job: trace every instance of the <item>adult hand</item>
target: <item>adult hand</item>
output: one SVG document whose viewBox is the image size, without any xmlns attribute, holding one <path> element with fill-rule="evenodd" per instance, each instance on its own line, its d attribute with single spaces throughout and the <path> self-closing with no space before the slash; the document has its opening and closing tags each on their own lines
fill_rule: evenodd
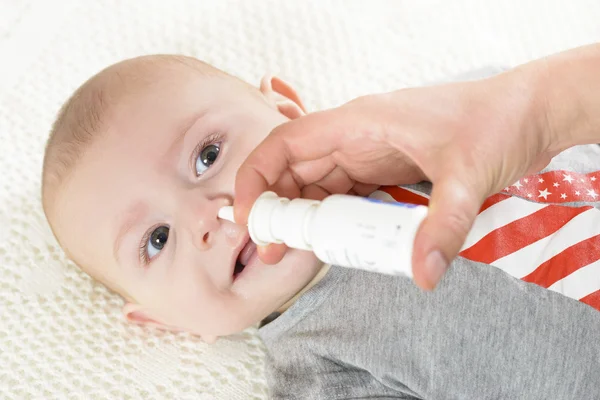
<svg viewBox="0 0 600 400">
<path fill-rule="evenodd" d="M 549 60 L 541 61 L 483 80 L 404 90 L 359 98 L 338 108 L 305 116 L 278 127 L 250 155 L 238 171 L 236 182 L 235 217 L 237 222 L 246 223 L 250 209 L 260 193 L 269 189 L 290 197 L 300 196 L 318 198 L 331 193 L 354 192 L 365 195 L 379 185 L 393 185 L 413 183 L 425 179 L 433 183 L 428 216 L 422 223 L 414 242 L 413 267 L 415 283 L 428 290 L 435 286 L 459 251 L 485 198 L 511 184 L 527 173 L 537 172 L 548 164 L 553 156 L 573 143 L 555 134 L 572 113 L 563 112 L 560 120 L 549 111 L 548 102 L 556 100 L 550 96 L 562 91 L 546 91 L 552 71 Z M 262 260 L 272 263 L 279 261 L 285 249 L 279 245 L 260 250 Z M 557 68 L 564 64 L 558 56 Z"/>
</svg>

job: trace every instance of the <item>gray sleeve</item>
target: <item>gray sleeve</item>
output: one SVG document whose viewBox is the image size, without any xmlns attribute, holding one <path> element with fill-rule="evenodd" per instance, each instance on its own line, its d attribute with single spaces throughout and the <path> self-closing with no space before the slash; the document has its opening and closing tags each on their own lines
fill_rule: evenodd
<svg viewBox="0 0 600 400">
<path fill-rule="evenodd" d="M 274 398 L 307 399 L 391 398 L 454 399 L 600 399 L 600 313 L 589 306 L 535 285 L 520 281 L 495 268 L 459 259 L 435 292 L 423 292 L 407 279 L 339 269 L 335 272 L 349 276 L 327 295 L 327 300 L 288 327 L 272 349 L 275 368 L 270 380 L 282 392 Z"/>
</svg>

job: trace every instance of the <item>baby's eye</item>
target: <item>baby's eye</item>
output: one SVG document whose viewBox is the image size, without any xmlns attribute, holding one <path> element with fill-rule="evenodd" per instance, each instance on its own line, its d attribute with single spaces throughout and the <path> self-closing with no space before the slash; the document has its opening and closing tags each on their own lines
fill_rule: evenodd
<svg viewBox="0 0 600 400">
<path fill-rule="evenodd" d="M 150 235 L 147 245 L 147 253 L 148 259 L 152 259 L 154 257 L 163 249 L 167 242 L 169 233 L 169 227 L 165 226 L 160 226 L 153 231 Z"/>
<path fill-rule="evenodd" d="M 196 172 L 197 176 L 200 176 L 208 170 L 212 164 L 216 161 L 219 155 L 220 149 L 220 144 L 219 143 L 215 144 L 211 144 L 204 147 L 200 152 L 196 160 Z"/>
</svg>

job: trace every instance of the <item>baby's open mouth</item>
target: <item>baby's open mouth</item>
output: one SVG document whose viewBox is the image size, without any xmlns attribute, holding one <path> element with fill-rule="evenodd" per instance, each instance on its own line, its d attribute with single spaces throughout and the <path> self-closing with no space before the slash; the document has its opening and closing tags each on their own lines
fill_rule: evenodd
<svg viewBox="0 0 600 400">
<path fill-rule="evenodd" d="M 234 269 L 233 275 L 234 279 L 241 274 L 250 261 L 252 257 L 256 251 L 256 246 L 250 239 L 242 249 L 236 260 L 236 263 Z"/>
<path fill-rule="evenodd" d="M 236 264 L 234 269 L 234 273 L 233 274 L 234 278 L 242 272 L 245 267 L 244 263 L 243 265 L 239 260 L 236 260 Z"/>
</svg>

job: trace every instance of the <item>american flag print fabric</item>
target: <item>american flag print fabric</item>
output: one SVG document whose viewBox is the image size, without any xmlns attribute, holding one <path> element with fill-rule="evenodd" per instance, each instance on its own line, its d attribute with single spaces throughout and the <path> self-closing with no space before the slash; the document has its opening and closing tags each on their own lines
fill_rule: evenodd
<svg viewBox="0 0 600 400">
<path fill-rule="evenodd" d="M 503 192 L 537 202 L 544 203 L 596 202 L 600 200 L 600 171 L 584 174 L 562 171 L 559 170 L 526 177 L 518 181 L 504 190 Z"/>
<path fill-rule="evenodd" d="M 587 174 L 581 174 L 559 170 L 523 178 L 502 192 L 488 198 L 484 203 L 460 253 L 464 258 L 494 266 L 519 279 L 536 284 L 580 301 L 600 311 L 600 210 L 593 206 L 595 201 L 600 201 L 600 171 Z M 383 200 L 428 205 L 429 196 L 414 190 L 393 186 L 379 188 L 372 196 Z M 576 206 L 563 204 L 575 202 Z"/>
</svg>

